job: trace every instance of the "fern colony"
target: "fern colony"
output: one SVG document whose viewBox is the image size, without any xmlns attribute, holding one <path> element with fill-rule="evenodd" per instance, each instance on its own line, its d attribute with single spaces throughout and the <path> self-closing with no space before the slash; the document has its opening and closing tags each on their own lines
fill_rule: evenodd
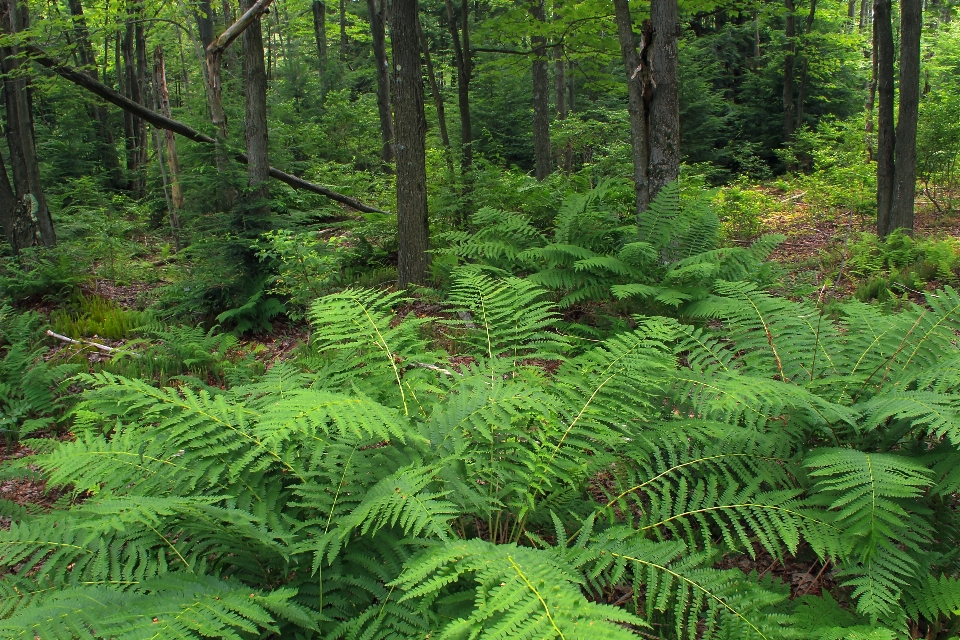
<svg viewBox="0 0 960 640">
<path fill-rule="evenodd" d="M 395 317 L 403 296 L 356 289 L 318 299 L 310 309 L 315 341 L 303 368 L 279 363 L 258 380 L 222 391 L 163 388 L 106 373 L 80 377 L 88 389 L 74 413 L 74 441 L 29 441 L 41 453 L 15 473 L 36 474 L 73 489 L 75 505 L 43 514 L 0 502 L 12 525 L 1 533 L 0 637 L 21 638 L 791 638 L 949 638 L 960 630 L 960 526 L 955 497 L 959 489 L 960 294 L 950 288 L 929 297 L 926 304 L 889 316 L 859 302 L 845 303 L 833 318 L 811 305 L 773 298 L 751 283 L 730 281 L 734 253 L 723 257 L 707 243 L 678 256 L 687 241 L 626 242 L 579 233 L 550 244 L 537 238 L 503 260 L 540 264 L 550 275 L 523 279 L 476 266 L 455 269 L 444 320 Z M 683 320 L 636 315 L 635 325 L 575 354 L 545 284 L 564 281 L 562 296 L 592 296 L 590 273 L 599 285 L 657 289 L 658 303 L 682 305 Z M 765 552 L 778 559 L 803 552 L 831 566 L 840 588 L 834 593 L 791 600 L 787 585 L 717 565 L 721 557 Z M 623 264 L 641 256 L 660 271 L 622 270 L 601 259 L 617 249 Z"/>
</svg>

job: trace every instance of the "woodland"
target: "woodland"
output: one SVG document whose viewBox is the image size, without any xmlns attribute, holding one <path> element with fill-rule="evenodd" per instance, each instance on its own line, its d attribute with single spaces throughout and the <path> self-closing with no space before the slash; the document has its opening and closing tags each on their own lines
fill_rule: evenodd
<svg viewBox="0 0 960 640">
<path fill-rule="evenodd" d="M 940 0 L 0 0 L 0 342 L 0 638 L 52 639 L 693 639 L 960 640 L 960 4 Z"/>
</svg>

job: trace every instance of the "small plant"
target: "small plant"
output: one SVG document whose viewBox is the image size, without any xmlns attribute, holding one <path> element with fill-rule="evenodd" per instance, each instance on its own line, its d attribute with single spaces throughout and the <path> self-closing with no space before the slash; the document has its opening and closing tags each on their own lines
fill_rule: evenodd
<svg viewBox="0 0 960 640">
<path fill-rule="evenodd" d="M 68 377 L 79 368 L 74 365 L 52 365 L 45 360 L 46 347 L 42 338 L 42 321 L 39 315 L 31 313 L 16 314 L 8 305 L 0 308 L 0 395 L 0 428 L 7 447 L 13 442 L 29 433 L 48 428 L 63 413 L 64 403 L 59 395 Z"/>
<path fill-rule="evenodd" d="M 931 282 L 955 284 L 960 280 L 960 241 L 954 238 L 912 238 L 901 230 L 897 230 L 881 240 L 875 234 L 863 233 L 851 247 L 848 272 L 861 280 L 855 296 L 862 301 L 875 300 L 885 302 L 899 298 L 912 291 L 921 291 Z"/>
<path fill-rule="evenodd" d="M 71 303 L 70 308 L 54 311 L 51 315 L 51 322 L 54 331 L 75 339 L 95 336 L 115 340 L 130 338 L 136 329 L 151 321 L 152 315 L 146 312 L 123 309 L 111 300 L 95 295 L 85 295 L 79 292 Z"/>
<path fill-rule="evenodd" d="M 12 301 L 17 302 L 33 298 L 65 298 L 72 294 L 78 286 L 89 280 L 89 275 L 82 270 L 78 270 L 77 265 L 87 263 L 86 257 L 79 255 L 72 249 L 61 247 L 49 248 L 30 247 L 22 250 L 19 255 L 0 258 L 0 294 Z"/>
</svg>

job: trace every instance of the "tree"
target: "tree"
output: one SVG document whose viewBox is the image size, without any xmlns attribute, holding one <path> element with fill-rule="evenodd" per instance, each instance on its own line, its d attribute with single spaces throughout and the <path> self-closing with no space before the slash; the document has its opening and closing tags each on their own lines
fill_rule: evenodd
<svg viewBox="0 0 960 640">
<path fill-rule="evenodd" d="M 454 49 L 454 60 L 457 76 L 458 104 L 461 123 L 461 173 L 465 191 L 469 191 L 472 180 L 471 176 L 473 160 L 473 151 L 472 128 L 470 101 L 470 85 L 472 74 L 472 64 L 468 25 L 469 21 L 468 17 L 469 5 L 467 0 L 462 0 L 461 11 L 462 30 L 458 28 L 453 5 L 451 0 L 444 0 L 448 21 L 448 25 Z"/>
<path fill-rule="evenodd" d="M 547 45 L 546 37 L 542 35 L 533 35 L 530 39 L 534 55 L 532 66 L 533 104 L 533 132 L 535 163 L 535 176 L 538 181 L 544 180 L 552 171 L 550 132 L 549 99 L 549 79 L 547 65 Z M 546 21 L 544 0 L 532 0 L 528 10 L 536 22 L 535 28 L 540 29 Z"/>
<path fill-rule="evenodd" d="M 374 55 L 377 71 L 377 102 L 380 121 L 382 146 L 381 157 L 382 161 L 387 168 L 394 159 L 395 155 L 393 119 L 391 104 L 391 86 L 389 64 L 387 59 L 384 15 L 385 11 L 385 0 L 367 0 L 368 11 L 373 43 Z"/>
<path fill-rule="evenodd" d="M 7 124 L 6 130 L 13 178 L 13 186 L 0 187 L 0 206 L 9 206 L 11 193 L 15 195 L 12 211 L 4 216 L 8 221 L 4 230 L 15 251 L 30 246 L 52 246 L 57 243 L 51 216 L 46 201 L 40 178 L 33 123 L 33 117 L 24 67 L 21 62 L 19 48 L 13 44 L 0 48 L 0 66 L 5 74 L 3 87 L 6 106 Z M 18 6 L 16 0 L 4 0 L 0 5 L 0 26 L 6 34 L 15 34 L 29 27 L 29 13 L 26 5 Z M 0 175 L 0 182 L 6 177 Z"/>
<path fill-rule="evenodd" d="M 922 23 L 922 0 L 901 0 L 900 90 L 895 149 L 893 190 L 889 223 L 883 234 L 901 227 L 912 234 L 914 223 L 914 208 L 916 181 L 916 145 L 920 90 L 920 47 Z"/>
<path fill-rule="evenodd" d="M 878 129 L 877 162 L 877 227 L 879 235 L 886 236 L 898 227 L 913 232 L 916 165 L 916 139 L 919 98 L 920 37 L 922 24 L 922 6 L 919 0 L 901 0 L 901 38 L 899 120 L 894 129 L 894 51 L 891 0 L 874 0 L 874 24 L 877 54 Z"/>
<path fill-rule="evenodd" d="M 259 15 L 245 29 L 242 36 L 243 68 L 246 108 L 245 139 L 248 158 L 248 191 L 247 196 L 251 213 L 265 215 L 269 214 L 269 183 L 270 169 L 268 151 L 267 108 L 267 80 L 264 65 L 264 55 L 261 25 Z M 241 0 L 241 8 L 246 12 L 254 6 L 253 0 Z"/>
<path fill-rule="evenodd" d="M 784 34 L 786 39 L 785 50 L 783 80 L 783 120 L 784 142 L 789 142 L 793 137 L 795 125 L 794 81 L 795 53 L 795 5 L 794 0 L 784 0 L 786 13 L 785 18 L 785 30 Z"/>
<path fill-rule="evenodd" d="M 398 287 L 425 282 L 429 260 L 429 231 L 426 190 L 426 123 L 424 109 L 424 90 L 421 69 L 419 37 L 417 28 L 418 18 L 418 0 L 395 0 L 391 16 L 391 37 L 396 90 L 395 126 L 397 159 L 396 178 L 398 233 Z"/>
<path fill-rule="evenodd" d="M 314 33 L 318 54 L 318 63 L 321 80 L 321 103 L 326 92 L 327 54 L 326 25 L 326 4 L 321 0 L 314 0 L 311 4 L 312 12 Z"/>
<path fill-rule="evenodd" d="M 648 33 L 642 39 L 642 53 L 638 53 L 630 12 L 627 0 L 614 0 L 615 14 L 622 57 L 627 79 L 628 93 L 628 109 L 630 121 L 636 215 L 646 212 L 650 198 L 648 176 L 649 143 L 647 129 L 647 101 L 644 94 L 650 90 L 650 64 L 641 57 L 648 52 Z"/>
<path fill-rule="evenodd" d="M 651 201 L 666 184 L 676 180 L 679 176 L 680 150 L 679 88 L 678 69 L 678 39 L 680 32 L 678 12 L 678 0 L 651 0 L 651 19 L 653 30 L 652 74 L 653 89 L 649 109 L 649 142 L 650 148 L 648 173 L 649 179 Z"/>
</svg>

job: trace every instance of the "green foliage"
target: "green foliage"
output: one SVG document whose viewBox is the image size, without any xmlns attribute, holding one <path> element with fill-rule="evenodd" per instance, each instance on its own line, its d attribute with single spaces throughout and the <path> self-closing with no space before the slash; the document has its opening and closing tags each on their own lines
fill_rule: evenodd
<svg viewBox="0 0 960 640">
<path fill-rule="evenodd" d="M 960 243 L 952 237 L 915 239 L 898 230 L 883 239 L 878 239 L 876 235 L 864 233 L 852 244 L 848 264 L 849 273 L 861 279 L 856 294 L 857 298 L 864 301 L 875 299 L 883 302 L 902 297 L 913 290 L 924 290 L 928 282 L 956 284 L 960 279 Z"/>
<path fill-rule="evenodd" d="M 0 293 L 9 300 L 17 302 L 33 298 L 66 298 L 81 284 L 88 280 L 88 275 L 77 269 L 77 264 L 84 261 L 82 257 L 77 255 L 73 251 L 60 248 L 49 249 L 39 248 L 27 248 L 17 257 L 8 257 L 0 258 Z"/>
<path fill-rule="evenodd" d="M 72 305 L 74 309 L 60 309 L 51 313 L 51 322 L 55 331 L 72 338 L 91 337 L 96 336 L 116 340 L 128 338 L 135 330 L 151 321 L 150 314 L 123 309 L 115 303 L 103 297 L 77 294 Z"/>
<path fill-rule="evenodd" d="M 72 365 L 56 365 L 47 362 L 44 357 L 46 350 L 42 337 L 43 323 L 37 315 L 30 313 L 17 314 L 7 305 L 0 308 L 0 416 L 0 429 L 7 445 L 21 437 L 33 432 L 47 428 L 57 420 L 65 405 L 59 394 L 65 386 L 65 379 L 77 369 Z"/>
<path fill-rule="evenodd" d="M 764 236 L 749 247 L 719 248 L 719 222 L 703 193 L 681 202 L 678 184 L 667 185 L 636 222 L 624 223 L 605 198 L 612 183 L 605 183 L 587 193 L 567 196 L 555 218 L 552 242 L 539 232 L 525 215 L 482 208 L 472 219 L 476 232 L 450 232 L 441 237 L 450 245 L 437 251 L 442 256 L 476 263 L 501 271 L 528 275 L 531 281 L 558 293 L 560 307 L 607 300 L 640 301 L 643 309 L 682 314 L 686 305 L 707 295 L 713 282 L 722 279 L 763 281 L 768 274 L 763 262 L 782 237 Z"/>
</svg>

